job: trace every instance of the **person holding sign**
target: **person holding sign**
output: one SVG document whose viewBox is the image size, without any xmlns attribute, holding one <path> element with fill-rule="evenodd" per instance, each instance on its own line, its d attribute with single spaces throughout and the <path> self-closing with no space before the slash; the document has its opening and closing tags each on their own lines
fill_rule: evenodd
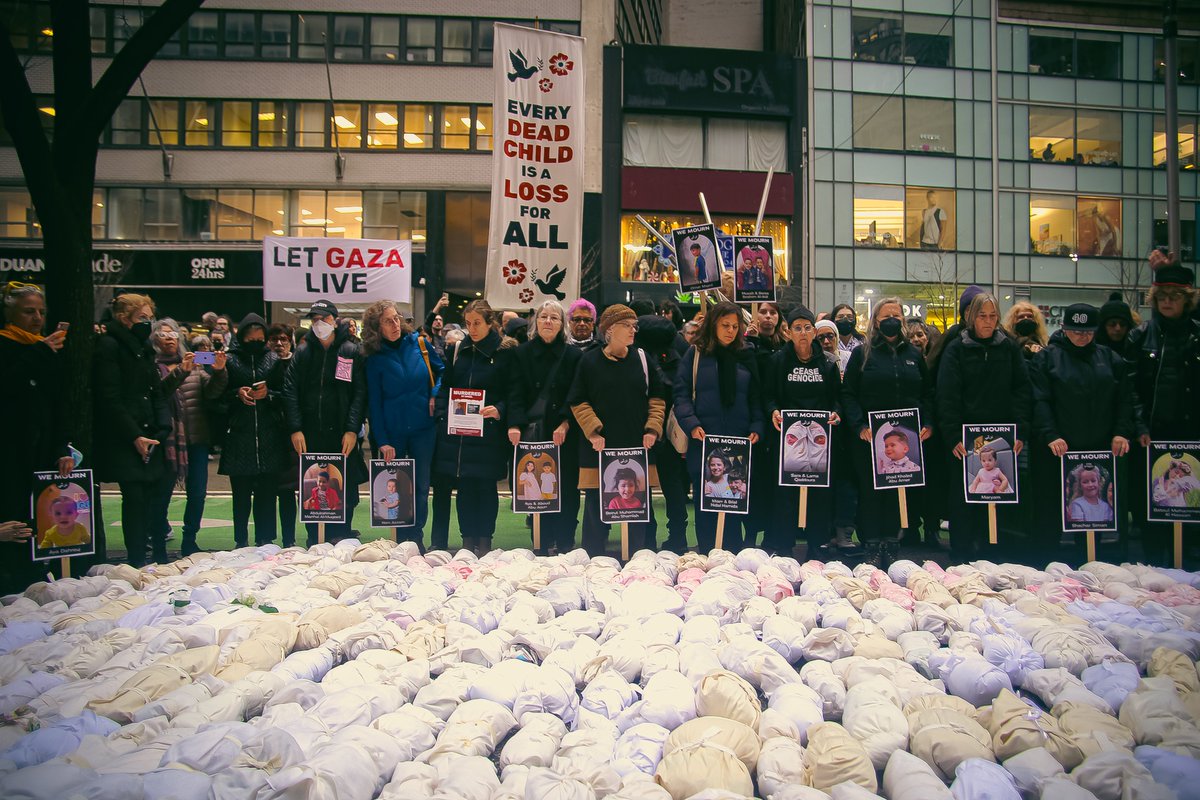
<svg viewBox="0 0 1200 800">
<path fill-rule="evenodd" d="M 815 315 L 804 306 L 796 306 L 787 316 L 787 326 L 791 336 L 791 346 L 781 348 L 768 360 L 763 376 L 764 405 L 775 431 L 783 432 L 783 410 L 817 410 L 828 412 L 828 422 L 834 426 L 840 422 L 838 396 L 842 385 L 838 367 L 815 342 L 816 328 Z M 791 486 L 779 486 L 775 492 L 774 518 L 763 547 L 769 552 L 791 555 L 796 539 L 800 488 Z M 820 548 L 828 545 L 832 537 L 832 496 L 826 479 L 826 488 L 810 488 L 806 493 L 805 523 L 804 531 L 808 546 L 807 558 L 816 558 Z M 830 443 L 827 436 L 824 449 L 826 470 Z M 789 443 L 785 437 L 783 448 L 788 452 Z M 805 446 L 811 440 L 805 437 Z"/>
<path fill-rule="evenodd" d="M 359 499 L 358 488 L 368 477 L 358 438 L 366 415 L 367 385 L 358 344 L 352 340 L 349 328 L 345 323 L 337 324 L 337 308 L 327 300 L 317 300 L 309 309 L 310 328 L 290 361 L 283 389 L 284 410 L 293 448 L 298 453 L 341 453 L 348 458 L 344 490 L 345 522 L 326 524 L 327 541 L 352 537 L 352 518 Z M 317 543 L 318 523 L 306 523 L 307 544 L 310 548 Z"/>
<path fill-rule="evenodd" d="M 1196 308 L 1198 295 L 1192 271 L 1170 263 L 1156 269 L 1149 297 L 1151 317 L 1129 334 L 1126 355 L 1135 370 L 1133 390 L 1137 399 L 1139 444 L 1145 449 L 1152 441 L 1200 441 L 1200 323 L 1192 315 Z M 1147 522 L 1142 525 L 1144 557 L 1149 564 L 1167 566 L 1171 531 L 1170 523 Z M 1135 461 L 1139 471 L 1144 468 L 1144 457 Z"/>
<path fill-rule="evenodd" d="M 918 408 L 922 425 L 915 437 L 924 442 L 932 433 L 933 386 L 922 354 L 903 337 L 903 308 L 899 298 L 887 297 L 878 301 L 870 316 L 865 344 L 852 352 L 845 371 L 841 402 L 848 426 L 859 435 L 851 451 L 860 487 L 858 530 L 866 548 L 866 562 L 885 569 L 898 554 L 900 523 L 898 496 L 890 490 L 870 489 L 874 484 L 872 457 L 872 432 L 868 422 L 867 412 Z M 881 455 L 893 462 L 907 454 L 899 451 L 917 448 L 920 442 L 910 440 L 908 434 L 897 431 L 904 441 L 891 436 L 891 453 L 887 452 L 889 441 L 884 441 Z"/>
<path fill-rule="evenodd" d="M 1065 309 L 1063 329 L 1052 335 L 1047 346 L 1034 357 L 1031 370 L 1034 402 L 1033 421 L 1037 443 L 1033 467 L 1035 482 L 1040 494 L 1038 504 L 1046 530 L 1060 528 L 1058 489 L 1062 470 L 1060 460 L 1067 451 L 1109 450 L 1118 458 L 1128 453 L 1135 427 L 1133 390 L 1129 368 L 1120 356 L 1094 342 L 1098 311 L 1088 304 L 1074 304 Z M 1075 542 L 1063 555 L 1064 560 L 1080 561 L 1081 543 Z M 1025 563 L 1045 562 L 1044 552 L 1031 550 L 1023 555 Z M 1118 542 L 1107 560 L 1121 559 L 1122 542 Z M 1117 520 L 1118 537 L 1124 533 L 1123 520 Z M 1121 484 L 1120 476 L 1114 475 L 1116 486 Z"/>
<path fill-rule="evenodd" d="M 994 296 L 985 292 L 972 298 L 966 309 L 961 332 L 944 349 L 939 363 L 936 387 L 937 423 L 941 430 L 940 441 L 945 442 L 955 458 L 961 461 L 968 453 L 963 437 L 963 424 L 1012 423 L 1017 424 L 1018 438 L 1013 444 L 1014 455 L 1019 455 L 1028 435 L 1032 412 L 1032 388 L 1020 347 L 1000 326 L 999 304 Z M 987 505 L 967 505 L 962 488 L 954 481 L 947 481 L 947 496 L 950 525 L 951 563 L 965 563 L 979 557 L 988 534 Z M 992 479 L 988 476 L 999 474 L 994 451 L 986 450 L 980 453 L 984 483 Z M 991 494 L 978 488 L 971 491 Z"/>
<path fill-rule="evenodd" d="M 570 464 L 570 468 L 561 470 L 561 511 L 542 515 L 543 550 L 553 543 L 561 554 L 573 549 L 580 502 L 577 465 L 579 461 L 580 433 L 574 425 L 566 399 L 584 350 L 568 345 L 565 331 L 566 313 L 558 301 L 550 300 L 539 305 L 535 317 L 535 334 L 515 349 L 514 356 L 514 373 L 509 381 L 508 436 L 514 447 L 519 441 L 534 442 L 551 441 L 560 447 L 560 464 Z M 541 484 L 544 476 L 535 471 L 527 488 L 530 496 L 543 491 Z M 553 481 L 553 469 L 548 476 Z"/>
<path fill-rule="evenodd" d="M 362 349 L 365 357 L 371 427 L 378 458 L 388 461 L 410 458 L 415 461 L 415 493 L 416 517 L 414 526 L 392 531 L 398 541 L 413 541 L 424 548 L 423 530 L 428 518 L 428 498 L 436 439 L 435 402 L 444 368 L 442 359 L 430 339 L 415 330 L 403 319 L 392 301 L 384 300 L 373 304 L 364 311 Z"/>
<path fill-rule="evenodd" d="M 706 313 L 695 343 L 681 359 L 674 383 L 675 414 L 680 426 L 691 440 L 687 455 L 688 468 L 693 480 L 697 545 L 701 553 L 708 553 L 715 545 L 717 514 L 701 509 L 705 483 L 716 477 L 725 480 L 724 474 L 717 477 L 712 464 L 702 464 L 703 442 L 707 435 L 748 437 L 752 446 L 762 436 L 763 427 L 758 368 L 754 350 L 745 343 L 745 324 L 739 307 L 729 302 L 720 302 Z M 742 547 L 741 518 L 727 518 L 723 544 L 725 549 L 736 552 Z"/>
<path fill-rule="evenodd" d="M 456 511 L 464 548 L 481 555 L 490 551 L 499 507 L 497 482 L 506 476 L 510 447 L 503 434 L 515 342 L 501 336 L 498 315 L 485 300 L 473 300 L 462 311 L 468 337 L 447 349 L 447 363 L 437 395 L 438 437 L 434 470 L 457 489 Z M 449 433 L 450 393 L 453 388 L 483 391 L 484 404 L 480 411 L 484 425 L 482 437 Z M 431 540 L 433 549 L 445 549 L 448 542 Z M 445 530 L 435 519 L 433 531 Z"/>
<path fill-rule="evenodd" d="M 590 447 L 580 446 L 579 468 L 595 469 L 598 455 L 606 449 L 631 448 L 652 448 L 662 433 L 666 407 L 664 378 L 656 363 L 634 344 L 637 327 L 637 314 L 626 305 L 616 304 L 604 310 L 596 327 L 605 347 L 591 349 L 583 354 L 568 396 L 568 404 Z M 591 556 L 605 555 L 609 526 L 600 520 L 600 491 L 598 487 L 586 491 L 583 525 L 583 546 Z M 646 541 L 647 523 L 632 523 L 629 530 L 631 552 L 654 544 Z"/>
</svg>

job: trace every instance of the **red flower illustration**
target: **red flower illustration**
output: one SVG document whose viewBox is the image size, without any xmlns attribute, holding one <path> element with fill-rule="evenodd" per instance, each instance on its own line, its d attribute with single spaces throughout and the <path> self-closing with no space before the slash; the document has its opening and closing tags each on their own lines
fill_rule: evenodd
<svg viewBox="0 0 1200 800">
<path fill-rule="evenodd" d="M 519 301 L 526 304 L 531 303 L 534 298 L 534 293 L 532 289 L 528 288 L 524 288 L 519 293 L 518 297 Z"/>
<path fill-rule="evenodd" d="M 552 73 L 561 76 L 565 76 L 572 70 L 574 65 L 573 61 L 569 60 L 567 55 L 563 53 L 557 53 L 549 59 L 549 68 Z"/>
<path fill-rule="evenodd" d="M 526 266 L 517 259 L 512 259 L 503 268 L 503 275 L 509 285 L 516 285 L 524 282 L 527 270 Z"/>
<path fill-rule="evenodd" d="M 550 91 L 554 86 L 553 82 L 548 78 L 541 78 L 538 84 L 541 91 L 545 93 Z"/>
</svg>

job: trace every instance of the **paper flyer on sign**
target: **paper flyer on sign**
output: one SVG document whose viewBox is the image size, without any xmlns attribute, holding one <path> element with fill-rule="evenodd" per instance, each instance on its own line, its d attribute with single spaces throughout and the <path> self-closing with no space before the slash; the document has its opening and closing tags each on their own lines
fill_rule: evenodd
<svg viewBox="0 0 1200 800">
<path fill-rule="evenodd" d="M 1067 451 L 1061 458 L 1061 496 L 1063 531 L 1115 531 L 1117 498 L 1115 490 L 1116 458 L 1110 450 L 1100 451 Z"/>
<path fill-rule="evenodd" d="M 95 487 L 90 469 L 73 471 L 62 477 L 55 471 L 41 471 L 33 473 L 32 516 L 34 523 L 34 535 L 30 540 L 33 560 L 38 561 L 74 556 L 89 555 L 95 553 L 94 530 L 94 507 Z"/>
<path fill-rule="evenodd" d="M 495 140 L 485 297 L 495 309 L 523 309 L 551 299 L 563 302 L 579 296 L 584 178 L 584 39 L 575 36 L 496 23 L 493 46 Z"/>
<path fill-rule="evenodd" d="M 706 435 L 703 441 L 702 456 L 702 478 L 701 511 L 749 514 L 751 445 L 749 438 L 712 435 Z"/>
<path fill-rule="evenodd" d="M 449 402 L 447 418 L 447 432 L 452 435 L 483 437 L 484 419 L 482 411 L 485 406 L 485 390 L 451 388 L 449 395 Z"/>
<path fill-rule="evenodd" d="M 1152 441 L 1147 449 L 1147 517 L 1149 521 L 1200 523 L 1200 441 Z"/>
<path fill-rule="evenodd" d="M 606 449 L 600 452 L 600 510 L 601 522 L 606 524 L 628 522 L 649 522 L 648 452 L 645 448 L 626 448 L 622 449 Z"/>
<path fill-rule="evenodd" d="M 513 507 L 515 513 L 551 513 L 560 511 L 559 471 L 560 467 L 560 448 L 552 442 L 522 442 L 517 443 L 514 454 Z"/>
<path fill-rule="evenodd" d="M 776 298 L 774 255 L 774 239 L 770 236 L 734 236 L 733 240 L 734 298 L 734 303 L 774 302 Z"/>
<path fill-rule="evenodd" d="M 965 424 L 963 428 L 963 442 L 966 454 L 962 459 L 965 502 L 970 503 L 983 503 L 1008 504 L 1017 503 L 1019 499 L 1017 461 L 1013 448 L 1017 432 L 1015 424 Z"/>
<path fill-rule="evenodd" d="M 412 527 L 415 523 L 415 462 L 412 458 L 391 460 L 370 460 L 369 465 L 371 527 L 378 528 Z"/>
<path fill-rule="evenodd" d="M 868 422 L 872 439 L 872 468 L 874 489 L 886 489 L 924 486 L 925 482 L 923 452 L 920 437 L 921 424 L 919 410 L 913 408 L 868 413 Z"/>
<path fill-rule="evenodd" d="M 320 299 L 342 302 L 368 303 L 384 299 L 406 304 L 412 302 L 412 243 L 408 240 L 331 239 L 304 237 L 281 238 L 265 237 L 263 241 L 263 287 L 265 300 L 307 303 Z"/>
<path fill-rule="evenodd" d="M 831 435 L 830 412 L 822 410 L 781 410 L 780 451 L 780 467 L 779 486 L 805 486 L 826 488 L 830 486 L 830 471 Z"/>
<path fill-rule="evenodd" d="M 300 458 L 300 523 L 345 523 L 345 488 L 346 458 L 343 454 L 301 453 Z"/>
</svg>

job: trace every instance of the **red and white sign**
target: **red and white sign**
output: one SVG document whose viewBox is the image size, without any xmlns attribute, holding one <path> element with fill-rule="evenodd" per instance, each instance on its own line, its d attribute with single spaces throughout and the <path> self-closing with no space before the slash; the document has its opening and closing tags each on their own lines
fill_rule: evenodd
<svg viewBox="0 0 1200 800">
<path fill-rule="evenodd" d="M 496 23 L 493 52 L 496 87 L 494 166 L 485 297 L 495 309 L 527 309 L 549 299 L 565 301 L 578 297 L 582 250 L 581 239 L 584 175 L 584 40 L 579 37 Z"/>
<path fill-rule="evenodd" d="M 324 298 L 332 301 L 369 302 L 386 299 L 401 303 L 411 303 L 412 295 L 411 241 L 311 238 L 265 238 L 263 242 L 263 283 L 265 300 L 303 302 Z"/>
</svg>

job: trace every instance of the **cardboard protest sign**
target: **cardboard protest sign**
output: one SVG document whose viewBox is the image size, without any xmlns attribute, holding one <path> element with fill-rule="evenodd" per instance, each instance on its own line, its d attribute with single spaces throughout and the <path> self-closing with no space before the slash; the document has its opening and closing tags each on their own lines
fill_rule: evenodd
<svg viewBox="0 0 1200 800">
<path fill-rule="evenodd" d="M 779 486 L 830 487 L 831 426 L 829 420 L 830 412 L 822 410 L 781 410 L 782 421 L 780 435 L 780 461 Z"/>
<path fill-rule="evenodd" d="M 320 299 L 342 302 L 366 303 L 385 299 L 408 304 L 412 299 L 412 243 L 408 240 L 331 239 L 307 237 L 266 237 L 263 241 L 263 287 L 265 300 L 307 303 Z"/>
<path fill-rule="evenodd" d="M 702 458 L 701 511 L 749 514 L 749 499 L 751 446 L 748 438 L 707 435 L 703 441 Z"/>
<path fill-rule="evenodd" d="M 673 229 L 672 234 L 678 266 L 680 292 L 690 292 L 721 288 L 721 263 L 716 242 L 716 231 L 714 225 L 704 224 Z"/>
<path fill-rule="evenodd" d="M 585 75 L 584 39 L 554 32 L 496 23 L 493 38 L 495 138 L 485 297 L 497 309 L 529 308 L 551 298 L 561 302 L 579 296 L 584 196 Z"/>
<path fill-rule="evenodd" d="M 513 509 L 515 513 L 551 513 L 560 511 L 559 469 L 560 463 L 560 449 L 552 442 L 518 442 L 514 454 Z"/>
<path fill-rule="evenodd" d="M 343 454 L 301 453 L 300 458 L 300 523 L 345 523 L 345 484 L 346 458 Z"/>
<path fill-rule="evenodd" d="M 874 489 L 885 489 L 924 486 L 925 476 L 922 445 L 919 434 L 921 427 L 919 409 L 911 408 L 886 411 L 868 412 L 868 422 L 872 439 L 872 468 Z"/>
<path fill-rule="evenodd" d="M 734 236 L 734 302 L 740 303 L 776 301 L 775 269 L 773 259 L 774 243 L 772 236 Z"/>
<path fill-rule="evenodd" d="M 393 528 L 398 527 L 412 527 L 415 523 L 415 461 L 411 459 L 371 460 L 369 464 L 370 488 L 371 527 Z"/>
<path fill-rule="evenodd" d="M 34 521 L 34 535 L 30 538 L 33 560 L 40 561 L 74 556 L 94 554 L 94 509 L 95 487 L 90 469 L 74 470 L 63 477 L 56 471 L 34 471 L 31 515 Z"/>
<path fill-rule="evenodd" d="M 1111 451 L 1069 451 L 1061 457 L 1061 496 L 1063 532 L 1084 531 L 1116 531 L 1116 507 L 1117 499 L 1115 490 L 1116 458 Z"/>
<path fill-rule="evenodd" d="M 447 420 L 447 432 L 452 435 L 483 437 L 484 419 L 481 412 L 485 406 L 486 390 L 451 388 L 449 394 L 449 402 Z"/>
<path fill-rule="evenodd" d="M 1147 450 L 1147 519 L 1151 521 L 1168 522 L 1200 522 L 1200 442 L 1172 441 L 1152 442 Z"/>
<path fill-rule="evenodd" d="M 963 441 L 967 454 L 962 460 L 965 499 L 967 503 L 987 503 L 1006 504 L 1017 503 L 1019 499 L 1016 456 L 1013 450 L 1013 444 L 1016 440 L 1016 424 L 974 424 L 963 426 Z"/>
<path fill-rule="evenodd" d="M 645 448 L 602 449 L 599 459 L 600 483 L 600 515 L 602 523 L 649 522 L 648 452 Z"/>
</svg>

